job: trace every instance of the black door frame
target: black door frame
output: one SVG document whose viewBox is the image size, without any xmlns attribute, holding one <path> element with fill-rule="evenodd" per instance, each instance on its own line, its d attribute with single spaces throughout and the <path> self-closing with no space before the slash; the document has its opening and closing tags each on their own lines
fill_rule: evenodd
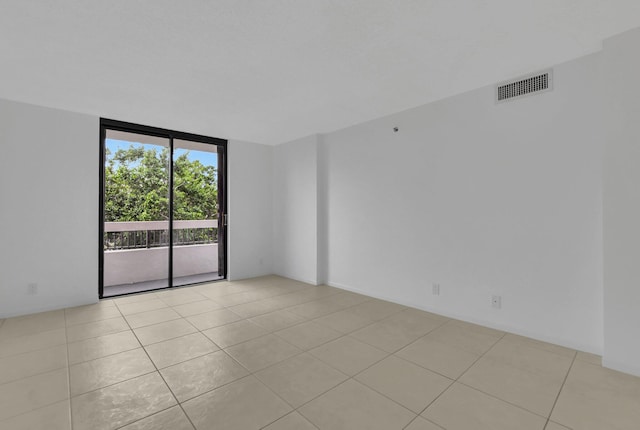
<svg viewBox="0 0 640 430">
<path fill-rule="evenodd" d="M 104 118 L 100 118 L 100 127 L 99 182 L 100 186 L 99 199 L 99 265 L 98 269 L 99 283 L 99 298 L 103 299 L 104 287 L 104 232 L 105 166 L 105 149 L 106 131 L 111 130 L 144 134 L 168 139 L 170 144 L 169 183 L 169 233 L 168 286 L 164 288 L 173 288 L 173 161 L 174 139 L 185 140 L 215 145 L 218 147 L 218 194 L 219 208 L 218 231 L 218 245 L 219 267 L 220 281 L 227 278 L 227 217 L 228 200 L 227 179 L 228 153 L 227 149 L 228 141 L 223 139 L 131 123 Z"/>
</svg>

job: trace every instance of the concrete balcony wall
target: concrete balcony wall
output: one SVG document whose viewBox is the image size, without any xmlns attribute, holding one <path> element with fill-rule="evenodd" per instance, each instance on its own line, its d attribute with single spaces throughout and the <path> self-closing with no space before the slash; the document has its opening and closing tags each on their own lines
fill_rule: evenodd
<svg viewBox="0 0 640 430">
<path fill-rule="evenodd" d="M 168 247 L 160 247 L 156 248 L 148 248 L 110 251 L 104 251 L 104 286 L 110 286 L 134 283 L 167 278 L 168 274 Z M 179 246 L 174 248 L 173 257 L 174 277 L 179 277 L 218 271 L 218 244 L 193 245 Z"/>
</svg>

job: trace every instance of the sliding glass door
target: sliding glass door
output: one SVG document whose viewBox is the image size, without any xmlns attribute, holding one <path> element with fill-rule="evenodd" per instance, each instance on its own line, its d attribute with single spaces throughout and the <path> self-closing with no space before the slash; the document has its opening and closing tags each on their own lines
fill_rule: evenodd
<svg viewBox="0 0 640 430">
<path fill-rule="evenodd" d="M 102 119 L 101 130 L 100 265 L 100 298 L 223 279 L 226 275 L 226 228 L 225 157 L 226 141 L 217 139 Z"/>
<path fill-rule="evenodd" d="M 222 216 L 219 179 L 221 160 L 223 150 L 216 145 L 177 139 L 173 141 L 173 262 L 172 273 L 174 286 L 214 280 L 224 276 L 224 265 L 220 263 L 219 247 Z"/>
</svg>

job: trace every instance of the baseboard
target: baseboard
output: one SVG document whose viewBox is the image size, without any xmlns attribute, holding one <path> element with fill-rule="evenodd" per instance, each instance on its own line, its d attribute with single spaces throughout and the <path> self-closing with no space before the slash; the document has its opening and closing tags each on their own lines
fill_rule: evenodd
<svg viewBox="0 0 640 430">
<path fill-rule="evenodd" d="M 432 313 L 449 318 L 455 319 L 514 334 L 545 342 L 565 347 L 576 350 L 595 354 L 602 355 L 602 349 L 587 345 L 577 343 L 558 338 L 524 330 L 505 324 L 497 324 L 492 322 L 471 317 L 430 307 L 407 302 L 388 296 L 376 294 L 360 289 L 334 282 L 329 281 L 327 285 L 334 287 L 398 304 Z"/>
<path fill-rule="evenodd" d="M 603 367 L 608 368 L 613 370 L 640 377 L 640 365 L 630 365 L 627 363 L 621 363 L 615 360 L 611 360 L 603 357 L 602 363 Z"/>
<path fill-rule="evenodd" d="M 46 305 L 18 309 L 14 310 L 6 311 L 0 313 L 0 318 L 8 318 L 51 311 L 97 303 L 98 301 L 97 294 L 95 300 L 79 300 L 62 303 L 50 303 Z"/>
<path fill-rule="evenodd" d="M 313 280 L 295 276 L 292 276 L 288 274 L 277 273 L 277 272 L 273 274 L 275 275 L 290 279 L 309 284 L 315 286 L 319 285 L 317 281 L 318 280 Z"/>
</svg>

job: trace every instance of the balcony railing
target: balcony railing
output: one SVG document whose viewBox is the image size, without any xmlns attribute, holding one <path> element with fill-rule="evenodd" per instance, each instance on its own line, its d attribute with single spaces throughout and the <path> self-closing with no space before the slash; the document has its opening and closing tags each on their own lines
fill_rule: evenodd
<svg viewBox="0 0 640 430">
<path fill-rule="evenodd" d="M 167 278 L 167 265 L 169 253 L 169 223 L 165 221 L 144 221 L 140 222 L 106 222 L 104 230 L 104 286 L 129 284 Z M 181 220 L 173 222 L 173 276 L 178 277 L 190 276 L 206 273 L 214 273 L 218 271 L 218 219 L 210 220 Z"/>
<path fill-rule="evenodd" d="M 169 245 L 169 237 L 168 222 L 162 221 L 138 221 L 134 222 L 106 222 L 105 225 L 103 246 L 105 251 L 165 247 Z M 218 222 L 216 218 L 211 220 L 184 220 L 174 221 L 174 227 L 173 242 L 174 246 L 179 246 L 203 244 L 214 244 L 218 242 Z"/>
</svg>

